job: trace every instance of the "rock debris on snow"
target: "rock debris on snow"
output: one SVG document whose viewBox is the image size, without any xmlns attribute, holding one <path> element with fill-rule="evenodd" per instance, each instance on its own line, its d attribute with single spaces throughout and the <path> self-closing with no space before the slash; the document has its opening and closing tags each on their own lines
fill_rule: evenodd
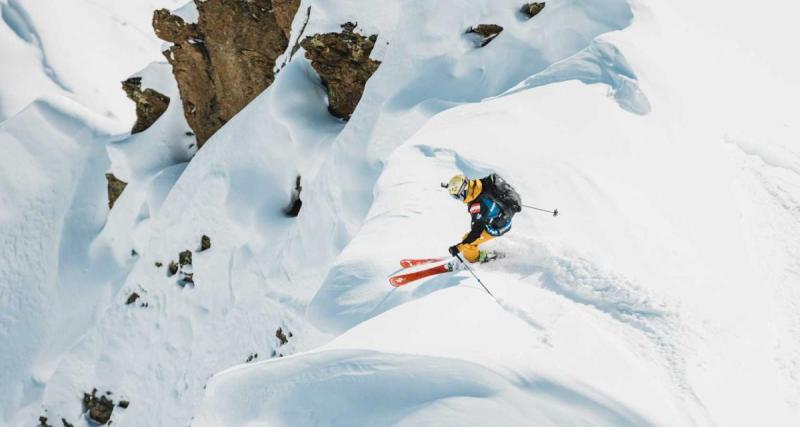
<svg viewBox="0 0 800 427">
<path fill-rule="evenodd" d="M 84 393 L 82 403 L 83 401 L 84 412 L 88 411 L 87 416 L 93 421 L 100 424 L 105 424 L 109 422 L 114 409 L 114 401 L 104 395 L 96 397 L 97 389 L 93 389 L 91 393 Z"/>
<path fill-rule="evenodd" d="M 127 299 L 125 304 L 128 305 L 135 303 L 140 297 L 140 296 L 138 293 L 134 292 L 132 292 Z"/>
<path fill-rule="evenodd" d="M 285 214 L 289 217 L 297 217 L 299 213 L 302 206 L 302 201 L 300 198 L 300 194 L 302 190 L 301 181 L 301 177 L 302 176 L 298 175 L 291 193 L 291 197 L 289 205 L 284 210 Z"/>
<path fill-rule="evenodd" d="M 106 173 L 105 175 L 107 182 L 108 205 L 109 209 L 112 209 L 115 202 L 120 196 L 126 187 L 128 183 L 122 181 L 115 177 L 113 173 Z"/>
<path fill-rule="evenodd" d="M 178 273 L 179 268 L 178 264 L 174 261 L 170 261 L 170 262 L 167 269 L 167 273 L 168 277 L 170 277 Z"/>
<path fill-rule="evenodd" d="M 531 19 L 542 11 L 545 7 L 546 3 L 544 2 L 534 2 L 530 3 L 526 3 L 521 7 L 520 11 L 527 19 Z"/>
<path fill-rule="evenodd" d="M 479 44 L 481 48 L 487 45 L 499 35 L 503 31 L 503 27 L 495 24 L 480 24 L 474 27 L 470 27 L 466 32 L 468 34 L 474 34 L 480 37 Z"/>
</svg>

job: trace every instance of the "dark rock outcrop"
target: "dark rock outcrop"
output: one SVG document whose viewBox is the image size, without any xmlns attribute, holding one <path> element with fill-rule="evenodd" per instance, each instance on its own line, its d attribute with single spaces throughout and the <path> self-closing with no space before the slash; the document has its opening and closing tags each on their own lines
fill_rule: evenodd
<svg viewBox="0 0 800 427">
<path fill-rule="evenodd" d="M 168 272 L 168 277 L 170 277 L 174 275 L 178 272 L 179 268 L 177 263 L 174 261 L 170 261 L 169 266 L 168 264 L 168 269 L 167 274 Z"/>
<path fill-rule="evenodd" d="M 100 424 L 105 424 L 109 422 L 114 408 L 114 401 L 103 395 L 97 398 L 96 394 L 97 390 L 93 389 L 92 394 L 84 393 L 83 399 L 84 411 L 88 411 L 89 418 L 93 421 Z"/>
<path fill-rule="evenodd" d="M 174 44 L 165 54 L 172 67 L 179 89 L 187 122 L 196 134 L 199 149 L 216 131 L 273 82 L 275 61 L 285 50 L 289 43 L 290 26 L 299 5 L 299 0 L 254 0 L 242 1 L 220 0 L 194 0 L 200 17 L 197 23 L 187 23 L 164 8 L 154 13 L 153 24 L 157 37 Z"/>
<path fill-rule="evenodd" d="M 527 3 L 522 6 L 520 11 L 523 15 L 529 19 L 535 16 L 545 8 L 546 2 L 534 2 L 532 3 Z"/>
<path fill-rule="evenodd" d="M 329 102 L 329 111 L 335 116 L 346 120 L 350 118 L 362 96 L 366 82 L 379 67 L 380 62 L 369 58 L 378 35 L 366 37 L 353 31 L 356 25 L 348 22 L 342 25 L 342 31 L 338 33 L 315 34 L 304 39 L 300 44 L 306 51 L 305 55 L 319 75 L 328 92 Z"/>
<path fill-rule="evenodd" d="M 289 205 L 284 209 L 284 213 L 289 217 L 297 217 L 302 206 L 302 201 L 300 198 L 300 194 L 302 190 L 301 181 L 301 177 L 302 176 L 298 175 L 295 183 L 295 187 L 292 191 Z"/>
<path fill-rule="evenodd" d="M 209 236 L 205 235 L 204 234 L 201 238 L 201 242 L 200 251 L 204 251 L 210 249 L 211 247 L 211 241 Z"/>
<path fill-rule="evenodd" d="M 132 292 L 128 297 L 125 304 L 128 305 L 132 304 L 141 297 L 140 296 L 137 292 Z"/>
<path fill-rule="evenodd" d="M 467 30 L 467 34 L 475 34 L 481 37 L 480 43 L 480 47 L 483 47 L 487 45 L 503 31 L 503 27 L 495 24 L 481 24 Z"/>
<path fill-rule="evenodd" d="M 129 99 L 135 102 L 137 119 L 130 133 L 138 133 L 147 129 L 166 111 L 170 101 L 170 98 L 152 89 L 148 88 L 144 90 L 141 89 L 141 77 L 132 77 L 122 82 L 122 87 Z"/>
<path fill-rule="evenodd" d="M 186 250 L 179 253 L 179 263 L 180 267 L 183 267 L 188 265 L 191 266 L 192 262 L 192 253 L 190 250 Z"/>
<path fill-rule="evenodd" d="M 74 427 L 74 425 L 73 424 L 68 422 L 65 418 L 63 418 L 61 419 L 63 426 L 64 427 Z"/>
<path fill-rule="evenodd" d="M 53 426 L 47 423 L 48 419 L 47 417 L 42 415 L 38 418 L 39 424 L 38 423 L 37 427 L 51 427 Z"/>
<path fill-rule="evenodd" d="M 276 332 L 276 337 L 279 341 L 279 345 L 284 345 L 288 343 L 288 339 L 282 328 L 279 328 Z"/>
<path fill-rule="evenodd" d="M 108 200 L 109 209 L 113 208 L 114 204 L 124 190 L 127 185 L 127 183 L 118 179 L 111 173 L 106 173 L 107 184 Z"/>
</svg>

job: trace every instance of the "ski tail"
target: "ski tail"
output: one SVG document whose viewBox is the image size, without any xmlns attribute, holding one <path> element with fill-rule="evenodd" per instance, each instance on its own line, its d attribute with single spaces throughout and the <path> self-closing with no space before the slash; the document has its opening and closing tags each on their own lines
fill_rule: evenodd
<svg viewBox="0 0 800 427">
<path fill-rule="evenodd" d="M 420 258 L 416 259 L 404 259 L 400 260 L 400 264 L 402 268 L 408 268 L 420 265 L 438 262 L 443 261 L 448 258 Z"/>
<path fill-rule="evenodd" d="M 399 287 L 418 280 L 435 275 L 452 271 L 452 267 L 450 262 L 445 263 L 428 268 L 415 271 L 398 274 L 391 277 L 389 279 L 390 284 L 395 287 Z"/>
</svg>

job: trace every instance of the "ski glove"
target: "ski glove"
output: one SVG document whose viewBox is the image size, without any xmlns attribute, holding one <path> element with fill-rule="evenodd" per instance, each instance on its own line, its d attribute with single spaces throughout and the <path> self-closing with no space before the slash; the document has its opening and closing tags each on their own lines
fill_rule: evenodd
<svg viewBox="0 0 800 427">
<path fill-rule="evenodd" d="M 459 253 L 458 245 L 455 245 L 450 247 L 449 246 L 448 250 L 451 256 L 457 256 Z"/>
</svg>

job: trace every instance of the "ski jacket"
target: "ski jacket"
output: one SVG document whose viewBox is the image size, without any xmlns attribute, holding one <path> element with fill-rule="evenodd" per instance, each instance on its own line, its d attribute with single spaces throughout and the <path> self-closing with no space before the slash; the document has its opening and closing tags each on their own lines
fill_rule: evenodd
<svg viewBox="0 0 800 427">
<path fill-rule="evenodd" d="M 471 216 L 471 229 L 462 242 L 464 244 L 470 244 L 479 238 L 481 234 L 484 230 L 491 235 L 495 237 L 505 234 L 511 227 L 511 218 L 513 214 L 507 214 L 492 192 L 493 186 L 490 177 L 470 181 L 466 199 L 465 200 L 468 212 Z"/>
</svg>

